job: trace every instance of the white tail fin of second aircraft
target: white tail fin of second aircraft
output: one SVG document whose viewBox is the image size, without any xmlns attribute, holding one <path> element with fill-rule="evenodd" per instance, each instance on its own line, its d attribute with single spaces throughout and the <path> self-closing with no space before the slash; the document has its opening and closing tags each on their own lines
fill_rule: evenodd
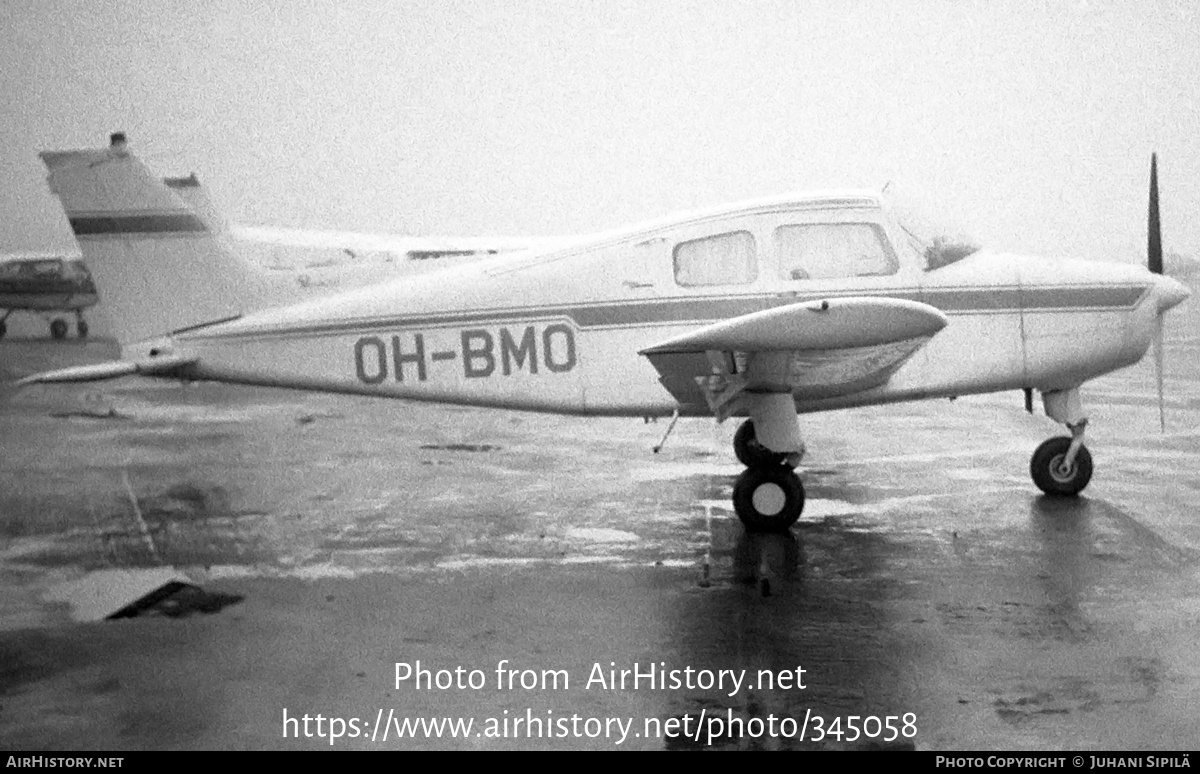
<svg viewBox="0 0 1200 774">
<path fill-rule="evenodd" d="M 216 233 L 223 236 L 229 232 L 229 226 L 223 215 L 217 208 L 205 188 L 201 186 L 198 177 L 193 173 L 186 177 L 163 177 L 163 183 L 197 214 Z"/>
<path fill-rule="evenodd" d="M 40 154 L 49 171 L 49 187 L 60 199 L 122 347 L 179 331 L 231 319 L 262 305 L 262 276 L 220 242 L 210 220 L 201 216 L 127 150 L 124 135 L 114 133 L 109 149 L 47 152 Z"/>
</svg>

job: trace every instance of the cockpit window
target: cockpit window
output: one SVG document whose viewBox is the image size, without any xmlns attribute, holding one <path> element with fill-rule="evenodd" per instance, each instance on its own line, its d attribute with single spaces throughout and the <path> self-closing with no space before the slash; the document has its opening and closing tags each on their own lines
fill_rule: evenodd
<svg viewBox="0 0 1200 774">
<path fill-rule="evenodd" d="M 691 286 L 737 284 L 748 284 L 757 277 L 756 243 L 753 235 L 746 231 L 737 231 L 680 243 L 673 250 L 675 278 L 680 285 Z"/>
<path fill-rule="evenodd" d="M 776 252 L 784 278 L 791 279 L 816 279 L 890 275 L 898 270 L 898 262 L 878 225 L 870 223 L 829 223 L 819 224 L 785 225 L 777 228 L 774 234 Z"/>
</svg>

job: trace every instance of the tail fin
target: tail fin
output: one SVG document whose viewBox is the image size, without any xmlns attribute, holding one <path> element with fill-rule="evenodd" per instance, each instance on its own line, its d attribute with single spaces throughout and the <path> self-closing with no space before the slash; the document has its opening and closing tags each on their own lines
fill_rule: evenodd
<svg viewBox="0 0 1200 774">
<path fill-rule="evenodd" d="M 40 154 L 49 171 L 49 187 L 60 199 L 122 347 L 239 316 L 261 304 L 261 275 L 240 259 L 218 240 L 215 230 L 220 227 L 201 216 L 127 150 L 124 134 L 113 134 L 109 149 L 47 152 Z"/>
</svg>

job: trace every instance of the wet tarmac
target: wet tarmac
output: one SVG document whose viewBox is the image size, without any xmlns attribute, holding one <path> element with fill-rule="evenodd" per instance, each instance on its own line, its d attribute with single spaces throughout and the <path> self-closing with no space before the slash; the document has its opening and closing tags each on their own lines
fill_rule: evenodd
<svg viewBox="0 0 1200 774">
<path fill-rule="evenodd" d="M 682 421 L 661 454 L 650 453 L 666 426 L 633 420 L 565 418 L 201 384 L 186 386 L 130 380 L 99 385 L 32 388 L 0 401 L 0 747 L 8 749 L 822 749 L 1165 750 L 1193 748 L 1200 735 L 1200 465 L 1200 314 L 1191 309 L 1168 320 L 1168 433 L 1160 435 L 1150 362 L 1085 386 L 1095 476 L 1083 498 L 1063 501 L 1041 497 L 1028 478 L 1028 455 L 1056 426 L 1040 414 L 1026 415 L 1019 393 L 803 416 L 809 454 L 801 468 L 810 501 L 790 535 L 747 536 L 730 510 L 733 423 Z M 110 344 L 0 341 L 0 379 L 111 356 Z M 199 588 L 223 602 L 206 611 L 104 620 L 105 611 L 166 584 Z M 474 722 L 467 734 L 404 724 L 438 717 Z"/>
</svg>

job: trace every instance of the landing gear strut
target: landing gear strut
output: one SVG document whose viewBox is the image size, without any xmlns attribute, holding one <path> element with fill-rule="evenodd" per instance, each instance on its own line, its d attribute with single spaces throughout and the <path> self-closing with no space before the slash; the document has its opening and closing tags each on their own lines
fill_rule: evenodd
<svg viewBox="0 0 1200 774">
<path fill-rule="evenodd" d="M 1066 425 L 1072 433 L 1071 437 L 1055 437 L 1044 442 L 1035 450 L 1030 463 L 1030 473 L 1035 484 L 1046 494 L 1061 496 L 1075 496 L 1087 486 L 1092 474 L 1092 458 L 1083 442 L 1087 419 L 1083 414 L 1078 388 L 1066 390 L 1045 392 L 1043 398 L 1046 413 L 1049 417 Z"/>
<path fill-rule="evenodd" d="M 89 330 L 88 325 L 81 312 L 76 312 L 76 326 L 78 338 L 82 340 L 87 338 Z"/>
</svg>

